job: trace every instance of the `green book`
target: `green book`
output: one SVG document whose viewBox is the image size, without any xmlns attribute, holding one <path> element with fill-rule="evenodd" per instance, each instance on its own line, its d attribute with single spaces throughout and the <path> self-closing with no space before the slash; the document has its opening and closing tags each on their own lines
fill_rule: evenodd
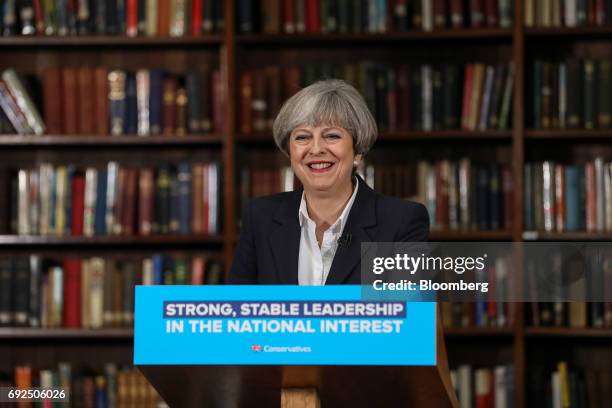
<svg viewBox="0 0 612 408">
<path fill-rule="evenodd" d="M 611 67 L 612 63 L 612 59 L 604 59 L 599 62 L 599 89 L 604 91 L 599 92 L 598 109 L 598 126 L 601 128 L 607 128 L 611 127 L 612 121 L 612 83 L 611 79 L 612 71 Z"/>
<path fill-rule="evenodd" d="M 572 128 L 580 127 L 581 123 L 581 91 L 582 89 L 581 84 L 580 61 L 576 59 L 571 59 L 567 61 L 567 127 Z"/>
<path fill-rule="evenodd" d="M 583 64 L 583 79 L 584 99 L 583 103 L 584 117 L 584 127 L 587 129 L 591 129 L 595 128 L 596 122 L 596 109 L 595 105 L 596 101 L 596 86 L 598 86 L 595 81 L 596 77 L 596 64 L 594 60 L 586 59 Z"/>
<path fill-rule="evenodd" d="M 443 127 L 447 129 L 456 129 L 460 127 L 460 121 L 461 93 L 460 70 L 457 65 L 448 64 L 443 67 Z"/>
</svg>

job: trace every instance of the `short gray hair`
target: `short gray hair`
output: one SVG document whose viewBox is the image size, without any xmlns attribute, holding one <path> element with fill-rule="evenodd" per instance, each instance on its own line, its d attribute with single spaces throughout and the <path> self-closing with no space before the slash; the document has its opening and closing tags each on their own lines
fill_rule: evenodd
<svg viewBox="0 0 612 408">
<path fill-rule="evenodd" d="M 335 79 L 329 79 L 316 82 L 309 86 L 304 88 L 287 100 L 283 105 L 273 124 L 273 134 L 275 142 L 282 152 L 288 155 L 288 140 L 291 133 L 297 126 L 317 126 L 324 125 L 337 126 L 346 130 L 353 137 L 355 154 L 366 154 L 374 143 L 377 137 L 377 125 L 364 99 L 354 87 L 343 80 Z"/>
</svg>

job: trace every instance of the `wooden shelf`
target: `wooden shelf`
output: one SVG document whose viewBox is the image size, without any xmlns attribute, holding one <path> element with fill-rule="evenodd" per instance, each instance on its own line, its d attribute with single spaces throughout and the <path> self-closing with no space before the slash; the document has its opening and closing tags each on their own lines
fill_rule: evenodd
<svg viewBox="0 0 612 408">
<path fill-rule="evenodd" d="M 224 139 L 222 135 L 203 135 L 169 136 L 147 136 L 125 135 L 118 136 L 100 135 L 45 135 L 41 136 L 29 135 L 0 135 L 0 146 L 5 147 L 43 147 L 50 148 L 64 146 L 80 146 L 96 147 L 105 146 L 116 146 L 120 147 L 137 146 L 141 147 L 156 146 L 166 147 L 169 146 L 192 146 L 203 145 L 210 146 L 221 145 Z"/>
<path fill-rule="evenodd" d="M 453 41 L 473 39 L 484 40 L 505 40 L 510 41 L 512 37 L 512 29 L 489 28 L 491 29 L 451 29 L 428 31 L 395 32 L 383 33 L 347 33 L 343 34 L 337 33 L 326 34 L 320 33 L 280 34 L 246 34 L 236 35 L 236 43 L 250 45 L 289 45 L 293 44 L 308 45 L 315 45 L 335 43 L 339 44 L 348 43 L 370 43 L 413 42 L 447 40 Z"/>
<path fill-rule="evenodd" d="M 529 327 L 524 330 L 527 337 L 558 337 L 581 338 L 608 338 L 612 339 L 612 328 L 580 328 L 558 327 L 545 327 L 547 328 L 539 327 Z"/>
<path fill-rule="evenodd" d="M 507 240 L 512 240 L 513 236 L 511 230 L 474 231 L 448 230 L 431 230 L 429 236 L 429 240 L 433 242 L 438 241 L 483 241 L 498 240 L 502 241 Z"/>
<path fill-rule="evenodd" d="M 565 28 L 567 27 L 559 28 L 545 28 L 541 27 L 525 28 L 525 35 L 527 38 L 532 37 L 541 37 L 545 38 L 554 37 L 564 37 L 568 38 L 575 37 L 579 38 L 582 37 L 604 37 L 612 34 L 612 26 L 584 26 L 586 27 Z"/>
<path fill-rule="evenodd" d="M 501 328 L 497 327 L 476 327 L 472 328 L 444 328 L 444 333 L 445 337 L 506 337 L 511 338 L 514 334 L 514 329 L 511 327 L 505 327 Z"/>
<path fill-rule="evenodd" d="M 34 247 L 43 246 L 41 247 L 53 246 L 57 247 L 64 246 L 121 246 L 125 245 L 144 246 L 185 245 L 205 245 L 222 244 L 224 241 L 222 235 L 164 235 L 142 236 L 97 236 L 93 237 L 73 236 L 58 237 L 54 236 L 38 236 L 0 235 L 0 244 L 3 248 L 21 246 Z"/>
<path fill-rule="evenodd" d="M 523 231 L 523 240 L 528 241 L 612 241 L 612 232 L 554 232 L 532 231 Z"/>
<path fill-rule="evenodd" d="M 510 142 L 512 138 L 512 131 L 502 131 L 498 130 L 478 131 L 452 130 L 442 130 L 438 131 L 412 131 L 380 132 L 376 143 L 389 141 L 400 142 L 429 141 L 427 140 L 443 140 L 460 142 L 465 141 L 481 140 L 504 141 Z M 273 138 L 271 133 L 262 132 L 258 133 L 237 135 L 237 142 L 247 144 L 267 144 L 274 146 Z"/>
<path fill-rule="evenodd" d="M 66 47 L 115 46 L 135 46 L 139 47 L 148 46 L 194 46 L 219 45 L 223 43 L 223 36 L 220 34 L 209 34 L 211 35 L 176 37 L 129 37 L 121 35 L 112 36 L 108 35 L 92 36 L 22 36 L 0 37 L 0 47 L 47 47 L 51 46 L 58 47 Z"/>
<path fill-rule="evenodd" d="M 63 328 L 59 329 L 27 328 L 0 328 L 0 341 L 3 339 L 133 339 L 133 328 L 85 329 L 67 329 Z"/>
<path fill-rule="evenodd" d="M 595 139 L 612 140 L 612 129 L 562 129 L 540 130 L 535 130 L 526 130 L 525 135 L 525 139 L 538 140 L 557 140 L 561 139 L 576 140 L 586 140 Z"/>
</svg>

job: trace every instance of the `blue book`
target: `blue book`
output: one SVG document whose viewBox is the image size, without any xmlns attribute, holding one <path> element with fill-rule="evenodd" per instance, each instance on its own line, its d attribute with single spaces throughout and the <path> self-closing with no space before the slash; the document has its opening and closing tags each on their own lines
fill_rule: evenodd
<svg viewBox="0 0 612 408">
<path fill-rule="evenodd" d="M 124 133 L 127 134 L 133 135 L 137 133 L 137 123 L 138 119 L 137 106 L 137 101 L 136 78 L 133 73 L 128 73 L 126 76 L 126 119 L 124 123 Z"/>
<path fill-rule="evenodd" d="M 191 207 L 192 201 L 192 195 L 191 188 L 192 184 L 191 167 L 190 163 L 180 163 L 178 166 L 178 201 L 179 223 L 179 232 L 182 234 L 189 234 L 191 231 L 191 217 L 192 211 Z"/>
<path fill-rule="evenodd" d="M 106 235 L 106 222 L 105 218 L 106 212 L 106 205 L 107 183 L 107 173 L 105 169 L 99 169 L 97 179 L 96 199 L 95 212 L 95 218 L 94 227 L 95 235 Z"/>
<path fill-rule="evenodd" d="M 164 283 L 163 280 L 163 256 L 159 255 L 153 255 L 152 258 L 153 281 L 154 286 L 155 285 L 160 285 Z"/>
<path fill-rule="evenodd" d="M 151 134 L 160 134 L 162 130 L 162 117 L 163 95 L 163 72 L 157 68 L 150 71 L 149 110 L 149 128 Z"/>
<path fill-rule="evenodd" d="M 565 169 L 566 174 L 565 175 L 566 180 L 565 197 L 566 204 L 565 208 L 566 228 L 569 231 L 577 231 L 585 229 L 585 222 L 584 183 L 584 167 L 576 165 L 568 165 Z"/>
</svg>

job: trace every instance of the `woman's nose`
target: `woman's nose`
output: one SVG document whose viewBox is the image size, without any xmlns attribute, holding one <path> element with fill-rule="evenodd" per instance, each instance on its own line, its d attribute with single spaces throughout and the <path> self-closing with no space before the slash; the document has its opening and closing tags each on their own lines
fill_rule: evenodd
<svg viewBox="0 0 612 408">
<path fill-rule="evenodd" d="M 317 136 L 313 137 L 313 142 L 311 148 L 311 153 L 314 154 L 318 154 L 322 152 L 324 148 L 324 142 L 322 138 Z"/>
</svg>

